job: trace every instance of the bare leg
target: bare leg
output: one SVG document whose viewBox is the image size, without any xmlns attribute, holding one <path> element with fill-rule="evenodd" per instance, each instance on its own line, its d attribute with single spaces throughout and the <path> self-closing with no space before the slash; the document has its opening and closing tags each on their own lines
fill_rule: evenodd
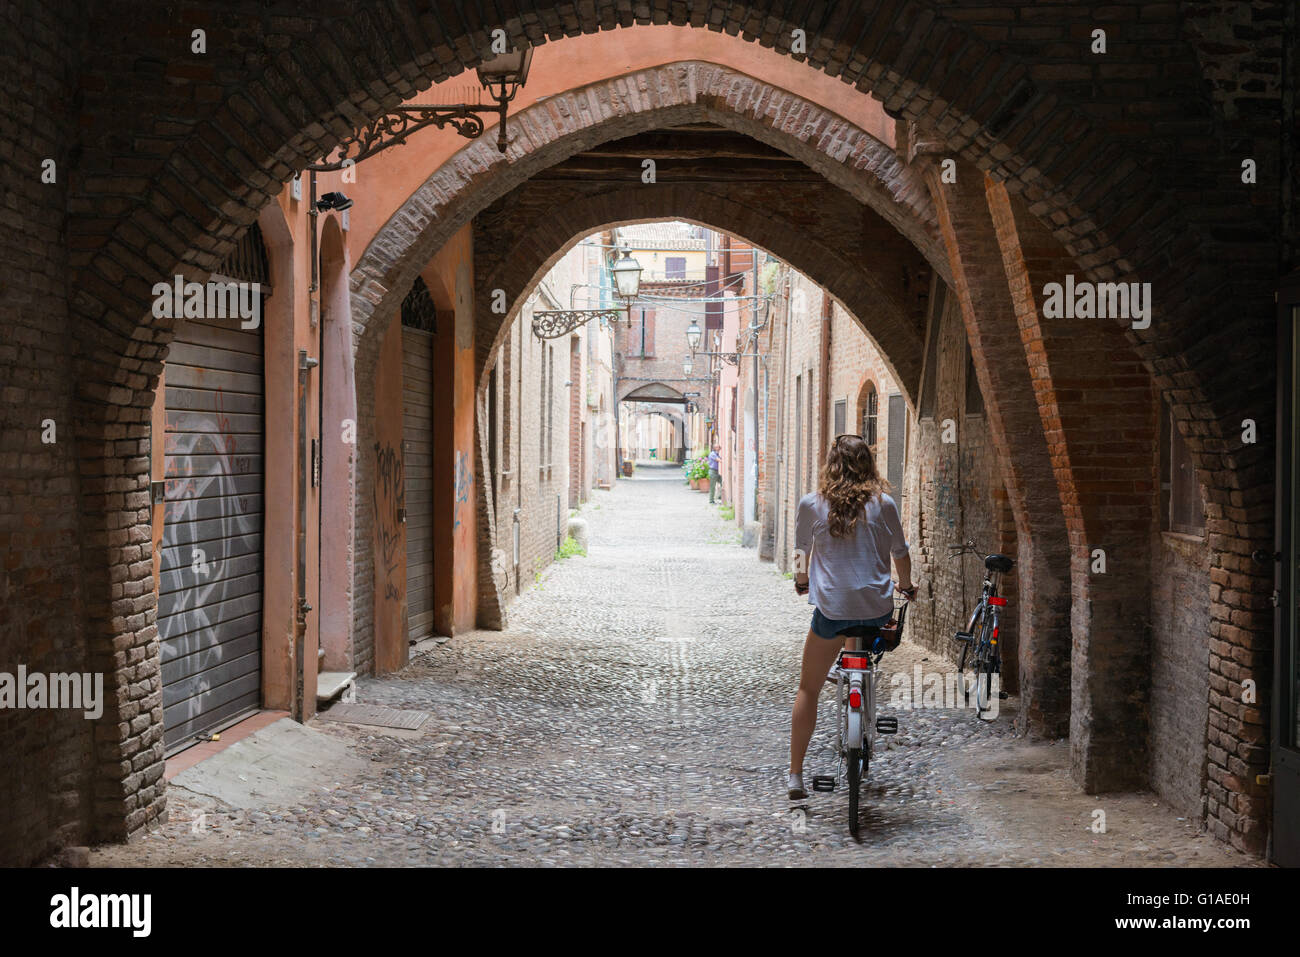
<svg viewBox="0 0 1300 957">
<path fill-rule="evenodd" d="M 844 641 L 843 635 L 831 641 L 820 637 L 810 630 L 806 638 L 803 656 L 800 683 L 793 708 L 790 753 L 790 774 L 801 774 L 806 751 L 816 722 L 817 703 L 820 691 Z"/>
</svg>

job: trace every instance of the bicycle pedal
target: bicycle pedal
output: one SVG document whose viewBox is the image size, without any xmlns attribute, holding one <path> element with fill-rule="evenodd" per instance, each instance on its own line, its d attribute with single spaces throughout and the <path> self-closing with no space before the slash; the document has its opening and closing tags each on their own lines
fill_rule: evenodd
<svg viewBox="0 0 1300 957">
<path fill-rule="evenodd" d="M 836 778 L 832 776 L 814 776 L 812 782 L 813 790 L 819 792 L 830 792 L 834 790 L 836 786 Z"/>
<path fill-rule="evenodd" d="M 898 721 L 896 717 L 878 717 L 876 721 L 876 729 L 879 734 L 895 734 L 898 730 Z"/>
<path fill-rule="evenodd" d="M 974 640 L 974 635 L 970 633 L 964 633 L 958 632 L 953 635 L 953 640 L 956 641 L 969 643 Z"/>
</svg>

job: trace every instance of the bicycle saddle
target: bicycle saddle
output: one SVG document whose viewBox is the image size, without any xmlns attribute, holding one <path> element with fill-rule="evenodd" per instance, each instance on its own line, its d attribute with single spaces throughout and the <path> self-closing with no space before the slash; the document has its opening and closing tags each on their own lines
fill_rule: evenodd
<svg viewBox="0 0 1300 957">
<path fill-rule="evenodd" d="M 986 557 L 985 562 L 986 568 L 992 571 L 1003 573 L 1009 572 L 1015 564 L 1015 560 L 1000 554 L 991 554 Z"/>
</svg>

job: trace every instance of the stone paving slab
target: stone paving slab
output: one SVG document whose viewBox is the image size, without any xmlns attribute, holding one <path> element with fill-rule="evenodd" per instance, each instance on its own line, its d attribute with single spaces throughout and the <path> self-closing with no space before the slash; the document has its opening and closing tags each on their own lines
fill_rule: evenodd
<svg viewBox="0 0 1300 957">
<path fill-rule="evenodd" d="M 198 834 L 187 824 L 198 811 L 184 791 L 170 790 L 171 822 L 129 846 L 95 848 L 91 864 L 561 866 L 565 865 L 904 866 L 1010 865 L 1137 866 L 1259 865 L 1179 818 L 1150 793 L 1086 796 L 1070 780 L 1068 744 L 1030 744 L 1011 735 L 1016 699 L 1005 700 L 997 721 L 983 722 L 959 707 L 889 708 L 889 693 L 915 673 L 948 670 L 951 664 L 907 641 L 885 658 L 885 712 L 899 717 L 899 733 L 884 740 L 864 788 L 861 844 L 849 838 L 844 789 L 791 806 L 784 793 L 790 711 L 811 608 L 773 567 L 740 546 L 740 531 L 679 480 L 621 480 L 612 492 L 596 492 L 581 512 L 590 525 L 590 554 L 553 565 L 510 608 L 507 632 L 472 632 L 424 649 L 396 676 L 358 679 L 358 703 L 430 714 L 419 730 L 397 734 L 332 721 L 312 724 L 367 768 L 340 788 L 225 818 L 210 809 Z M 827 694 L 804 772 L 809 776 L 834 770 Z M 1093 832 L 1097 809 L 1106 812 L 1106 832 Z"/>
</svg>

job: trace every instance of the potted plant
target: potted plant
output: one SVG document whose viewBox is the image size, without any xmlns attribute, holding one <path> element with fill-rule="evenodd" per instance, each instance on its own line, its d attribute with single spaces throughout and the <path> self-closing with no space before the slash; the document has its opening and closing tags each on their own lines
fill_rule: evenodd
<svg viewBox="0 0 1300 957">
<path fill-rule="evenodd" d="M 693 480 L 693 488 L 703 491 L 708 490 L 709 476 L 709 470 L 708 463 L 706 458 L 695 459 L 691 475 Z"/>
</svg>

